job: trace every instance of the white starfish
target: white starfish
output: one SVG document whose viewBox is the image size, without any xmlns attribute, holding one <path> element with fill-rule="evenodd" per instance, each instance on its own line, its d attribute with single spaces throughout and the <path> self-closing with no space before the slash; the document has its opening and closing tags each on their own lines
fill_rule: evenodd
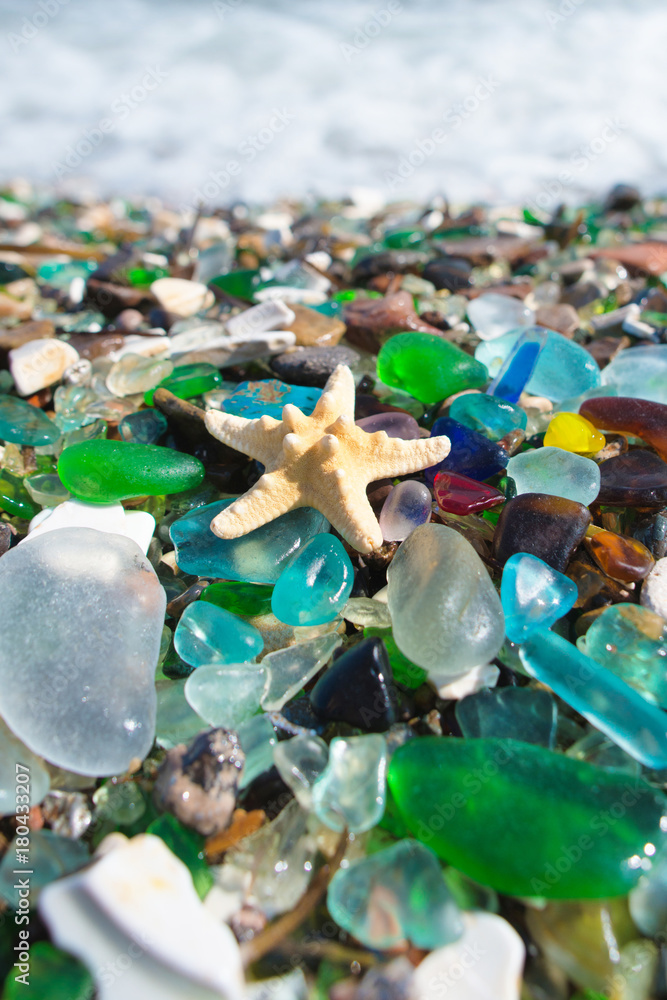
<svg viewBox="0 0 667 1000">
<path fill-rule="evenodd" d="M 206 411 L 206 427 L 215 438 L 261 462 L 266 471 L 251 489 L 214 518 L 210 528 L 221 538 L 239 537 L 295 508 L 309 506 L 316 508 L 357 551 L 367 553 L 383 544 L 382 533 L 366 495 L 366 485 L 379 479 L 404 475 L 435 465 L 446 457 L 450 450 L 450 440 L 445 436 L 414 440 L 390 439 L 384 430 L 368 434 L 354 423 L 355 388 L 352 374 L 348 366 L 338 366 L 330 377 L 311 416 L 304 415 L 298 407 L 288 404 L 283 408 L 281 421 L 266 415 L 256 419 L 248 419 L 214 410 Z"/>
</svg>

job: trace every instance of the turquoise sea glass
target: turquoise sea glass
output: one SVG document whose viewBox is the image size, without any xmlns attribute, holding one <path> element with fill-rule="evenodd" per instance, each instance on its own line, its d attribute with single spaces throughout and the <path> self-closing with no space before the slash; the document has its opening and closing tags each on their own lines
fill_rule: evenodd
<svg viewBox="0 0 667 1000">
<path fill-rule="evenodd" d="M 2 394 L 0 398 L 0 440 L 26 446 L 43 446 L 54 443 L 59 439 L 61 432 L 60 428 L 40 409 L 19 398 Z"/>
<path fill-rule="evenodd" d="M 555 745 L 558 713 L 555 699 L 544 689 L 508 687 L 489 690 L 482 690 L 457 701 L 455 711 L 457 721 L 465 738 L 511 738 L 553 749 Z"/>
<path fill-rule="evenodd" d="M 538 557 L 528 553 L 517 552 L 508 559 L 503 570 L 501 585 L 501 600 L 505 617 L 505 629 L 508 640 L 517 643 L 523 642 L 538 629 L 549 627 L 571 610 L 577 599 L 577 587 L 568 577 L 554 569 Z"/>
<path fill-rule="evenodd" d="M 252 660 L 262 652 L 264 642 L 259 632 L 246 621 L 208 602 L 197 601 L 187 607 L 180 620 L 174 634 L 174 647 L 178 655 L 187 663 L 195 667 L 199 667 L 205 664 L 221 664 L 240 663 Z"/>
<path fill-rule="evenodd" d="M 598 663 L 607 668 L 630 685 L 663 708 L 667 708 L 667 621 L 647 608 L 636 604 L 620 603 L 604 609 L 578 643 L 579 648 Z"/>
<path fill-rule="evenodd" d="M 449 416 L 454 420 L 484 435 L 494 441 L 499 441 L 507 434 L 516 429 L 525 430 L 527 422 L 527 415 L 525 411 L 504 399 L 484 393 L 470 392 L 457 397 L 449 408 Z"/>
<path fill-rule="evenodd" d="M 272 597 L 272 612 L 279 620 L 292 626 L 319 625 L 332 620 L 343 608 L 351 592 L 353 583 L 353 566 L 340 540 L 331 534 L 320 534 L 306 542 L 297 554 L 286 566 L 275 585 Z"/>
<path fill-rule="evenodd" d="M 267 415 L 278 419 L 282 419 L 282 410 L 285 405 L 290 404 L 297 406 L 305 415 L 311 415 L 322 393 L 320 388 L 301 386 L 293 386 L 276 379 L 240 383 L 229 397 L 222 402 L 222 411 L 250 419 Z"/>
</svg>

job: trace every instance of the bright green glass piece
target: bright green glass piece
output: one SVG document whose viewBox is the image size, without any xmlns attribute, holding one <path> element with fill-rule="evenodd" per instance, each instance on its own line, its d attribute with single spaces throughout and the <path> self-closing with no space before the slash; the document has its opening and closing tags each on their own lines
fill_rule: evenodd
<svg viewBox="0 0 667 1000">
<path fill-rule="evenodd" d="M 29 954 L 29 978 L 24 982 L 16 980 L 22 970 L 17 968 L 10 973 L 5 981 L 3 1000 L 90 1000 L 94 992 L 94 982 L 89 972 L 76 958 L 56 948 L 47 941 L 39 941 L 30 945 Z"/>
<path fill-rule="evenodd" d="M 200 600 L 213 604 L 236 615 L 244 617 L 255 617 L 271 613 L 271 598 L 274 586 L 230 581 L 220 581 L 209 586 L 202 592 Z"/>
<path fill-rule="evenodd" d="M 176 367 L 172 374 L 165 378 L 154 388 L 147 391 L 144 396 L 145 405 L 152 406 L 154 394 L 157 388 L 163 388 L 168 390 L 179 398 L 188 399 L 195 396 L 199 396 L 220 386 L 223 381 L 220 371 L 214 366 L 205 362 L 199 362 Z"/>
<path fill-rule="evenodd" d="M 120 441 L 94 440 L 73 445 L 62 452 L 58 464 L 58 474 L 64 486 L 76 497 L 95 503 L 112 502 L 140 496 L 160 496 L 184 491 L 200 485 L 204 477 L 204 466 L 197 458 L 165 447 Z"/>
<path fill-rule="evenodd" d="M 2 394 L 0 398 L 0 440 L 26 446 L 42 446 L 55 443 L 59 439 L 61 432 L 59 427 L 41 410 L 22 399 L 8 395 Z"/>
<path fill-rule="evenodd" d="M 161 838 L 167 846 L 186 866 L 189 870 L 196 890 L 201 899 L 205 898 L 213 883 L 213 876 L 206 861 L 204 851 L 204 838 L 192 830 L 185 827 L 170 813 L 165 813 L 149 825 L 146 832 Z"/>
<path fill-rule="evenodd" d="M 503 399 L 483 393 L 468 393 L 456 398 L 449 409 L 449 416 L 458 422 L 484 435 L 494 441 L 499 441 L 507 434 L 516 429 L 525 430 L 527 423 L 527 414 L 523 409 Z"/>
<path fill-rule="evenodd" d="M 249 301 L 253 300 L 254 293 L 262 284 L 258 269 L 239 269 L 211 279 L 209 283 L 231 296 Z"/>
<path fill-rule="evenodd" d="M 636 604 L 620 603 L 604 609 L 577 645 L 586 654 L 663 708 L 667 708 L 667 622 L 648 608 Z"/>
<path fill-rule="evenodd" d="M 41 508 L 35 504 L 26 490 L 20 478 L 3 469 L 0 473 L 0 509 L 13 516 L 28 520 L 35 516 Z"/>
<path fill-rule="evenodd" d="M 143 288 L 147 288 L 155 281 L 161 278 L 169 277 L 169 273 L 168 269 L 160 267 L 149 269 L 141 267 L 136 267 L 128 270 L 127 277 L 130 284 L 134 287 Z"/>
<path fill-rule="evenodd" d="M 644 781 L 575 760 L 534 745 L 513 740 L 422 737 L 398 747 L 389 766 L 389 786 L 402 817 L 417 838 L 470 877 L 501 892 L 521 897 L 538 896 L 554 899 L 581 899 L 611 897 L 627 893 L 636 883 L 662 839 L 661 820 L 667 808 L 667 799 Z"/>
<path fill-rule="evenodd" d="M 387 385 L 407 391 L 422 403 L 433 404 L 465 389 L 482 387 L 489 381 L 489 375 L 486 367 L 456 346 L 435 335 L 408 332 L 397 334 L 386 341 L 379 353 L 377 363 L 378 378 Z"/>
<path fill-rule="evenodd" d="M 395 682 L 410 689 L 415 689 L 425 682 L 428 676 L 428 672 L 411 661 L 400 651 L 395 641 L 391 630 L 377 627 L 364 627 L 364 637 L 378 637 L 383 640 L 386 648 Z"/>
</svg>

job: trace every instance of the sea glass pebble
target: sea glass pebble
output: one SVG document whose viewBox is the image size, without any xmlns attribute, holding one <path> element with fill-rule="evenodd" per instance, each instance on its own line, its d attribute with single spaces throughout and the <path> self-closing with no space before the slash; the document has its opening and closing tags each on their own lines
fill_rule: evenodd
<svg viewBox="0 0 667 1000">
<path fill-rule="evenodd" d="M 278 620 L 293 626 L 318 625 L 332 620 L 343 608 L 351 592 L 353 581 L 353 569 L 349 558 L 340 540 L 331 534 L 320 534 L 306 542 L 283 570 L 275 585 L 272 597 L 272 611 Z"/>
<path fill-rule="evenodd" d="M 667 506 L 667 464 L 655 454 L 644 449 L 637 449 L 608 459 L 600 465 L 600 491 L 598 497 L 598 503 L 614 506 L 632 506 L 658 509 Z"/>
<path fill-rule="evenodd" d="M 593 558 L 607 576 L 621 583 L 632 583 L 643 579 L 649 574 L 655 563 L 650 551 L 637 539 L 620 535 L 610 531 L 600 530 L 586 540 L 586 547 Z"/>
<path fill-rule="evenodd" d="M 562 412 L 555 415 L 550 422 L 544 437 L 544 446 L 552 446 L 579 454 L 594 454 L 605 446 L 605 437 L 597 431 L 594 425 L 583 417 L 573 413 Z"/>
<path fill-rule="evenodd" d="M 288 647 L 270 652 L 264 657 L 262 664 L 268 673 L 267 689 L 262 697 L 261 704 L 265 711 L 278 711 L 325 665 L 342 642 L 342 638 L 336 632 L 307 640 Z"/>
<path fill-rule="evenodd" d="M 0 439 L 6 442 L 30 446 L 43 446 L 55 443 L 61 435 L 61 429 L 40 409 L 19 398 L 2 394 L 0 398 Z"/>
<path fill-rule="evenodd" d="M 386 794 L 387 747 L 385 738 L 378 733 L 344 738 L 336 737 L 331 741 L 327 766 L 312 786 L 312 800 L 315 813 L 324 824 L 334 830 L 341 831 L 345 828 L 354 833 L 360 833 L 370 829 L 378 823 L 384 813 Z"/>
<path fill-rule="evenodd" d="M 509 687 L 479 691 L 458 701 L 455 708 L 456 719 L 465 738 L 484 738 L 491 737 L 501 739 L 510 738 L 554 749 L 556 741 L 556 730 L 558 715 L 555 699 L 545 690 L 526 687 Z"/>
<path fill-rule="evenodd" d="M 157 409 L 145 408 L 122 418 L 118 428 L 121 438 L 125 441 L 143 444 L 155 444 L 167 430 L 168 424 L 166 417 Z"/>
<path fill-rule="evenodd" d="M 106 386 L 113 395 L 122 397 L 144 393 L 152 389 L 170 376 L 173 371 L 173 363 L 167 359 L 158 359 L 130 353 L 126 353 L 114 364 L 106 378 Z"/>
<path fill-rule="evenodd" d="M 22 798 L 26 793 L 30 799 L 28 805 L 32 806 L 40 803 L 48 792 L 50 784 L 49 774 L 43 762 L 30 751 L 0 719 L 0 816 L 14 815 L 17 811 L 17 795 Z M 25 792 L 20 789 L 24 779 L 17 784 L 17 775 L 23 771 L 30 778 Z"/>
<path fill-rule="evenodd" d="M 662 835 L 660 824 L 666 803 L 664 796 L 639 778 L 629 788 L 627 775 L 576 760 L 535 745 L 511 739 L 459 739 L 423 736 L 398 748 L 391 759 L 388 778 L 392 796 L 405 823 L 415 836 L 448 862 L 478 882 L 510 895 L 566 899 L 600 898 L 627 893 L 641 875 L 641 865 L 628 863 L 635 857 L 649 861 Z M 604 818 L 609 809 L 618 812 L 619 801 L 626 803 L 616 822 Z"/>
<path fill-rule="evenodd" d="M 558 496 L 575 501 L 587 506 L 595 500 L 600 490 L 600 469 L 596 463 L 590 459 L 558 447 L 544 447 L 523 452 L 510 458 L 507 465 L 507 474 L 514 480 L 517 494 L 536 493 Z"/>
<path fill-rule="evenodd" d="M 453 402 L 449 409 L 449 416 L 454 420 L 484 435 L 493 441 L 499 441 L 507 434 L 514 430 L 525 430 L 527 422 L 526 411 L 504 399 L 487 394 L 470 392 L 460 395 Z"/>
<path fill-rule="evenodd" d="M 237 539 L 220 539 L 209 529 L 213 518 L 233 502 L 232 498 L 196 508 L 173 523 L 170 529 L 170 537 L 175 546 L 177 566 L 185 573 L 222 578 L 226 580 L 274 585 L 288 561 L 309 539 L 322 532 L 326 532 L 329 526 L 324 516 L 312 508 L 301 508 L 290 512 L 263 526 Z"/>
<path fill-rule="evenodd" d="M 193 710 L 210 725 L 234 730 L 244 722 L 253 717 L 258 710 L 267 679 L 267 672 L 264 667 L 249 663 L 231 663 L 219 666 L 216 662 L 198 667 L 186 680 L 184 690 L 185 697 Z"/>
<path fill-rule="evenodd" d="M 218 387 L 224 381 L 220 372 L 215 366 L 205 362 L 199 362 L 175 367 L 172 373 L 161 381 L 158 385 L 145 392 L 144 401 L 147 406 L 152 406 L 155 391 L 158 387 L 166 389 L 181 399 L 187 399 L 201 395 Z"/>
<path fill-rule="evenodd" d="M 456 346 L 433 334 L 419 333 L 400 333 L 387 340 L 378 354 L 377 365 L 378 378 L 385 384 L 408 392 L 421 402 L 428 404 L 435 403 L 465 389 L 483 386 L 489 378 L 486 367 Z"/>
<path fill-rule="evenodd" d="M 536 314 L 520 300 L 510 296 L 489 292 L 481 295 L 469 302 L 467 309 L 468 318 L 473 325 L 478 337 L 484 341 L 490 341 L 509 332 L 533 324 Z"/>
<path fill-rule="evenodd" d="M 327 895 L 327 907 L 331 916 L 342 928 L 369 948 L 387 950 L 407 939 L 417 947 L 429 950 L 454 941 L 461 936 L 463 926 L 460 911 L 443 877 L 442 870 L 433 853 L 417 841 L 405 839 L 372 855 L 353 862 L 349 867 L 339 869 L 330 883 Z"/>
<path fill-rule="evenodd" d="M 667 345 L 647 345 L 623 351 L 604 368 L 602 375 L 602 384 L 616 387 L 619 397 L 632 397 L 667 404 Z"/>
<path fill-rule="evenodd" d="M 585 506 L 573 500 L 536 493 L 525 493 L 508 501 L 502 511 L 495 531 L 493 546 L 495 558 L 503 565 L 515 552 L 528 552 L 538 557 L 559 572 L 564 572 L 576 548 L 583 539 L 591 520 L 591 514 Z"/>
<path fill-rule="evenodd" d="M 431 516 L 432 500 L 431 493 L 425 485 L 414 480 L 405 480 L 394 487 L 385 501 L 380 514 L 379 523 L 385 541 L 403 541 L 416 528 L 429 521 Z"/>
<path fill-rule="evenodd" d="M 338 657 L 317 682 L 310 693 L 310 702 L 317 716 L 325 721 L 344 722 L 366 731 L 377 732 L 387 731 L 398 719 L 397 697 L 389 660 L 384 642 L 378 637 L 369 637 L 349 648 Z"/>
<path fill-rule="evenodd" d="M 520 552 L 511 556 L 504 565 L 501 583 L 501 598 L 505 619 L 505 629 L 507 637 L 511 642 L 521 643 L 540 627 L 548 628 L 573 608 L 578 596 L 577 587 L 570 579 L 534 555 Z"/>
<path fill-rule="evenodd" d="M 438 506 L 445 512 L 463 516 L 472 513 L 495 507 L 505 502 L 505 495 L 499 490 L 486 484 L 454 472 L 438 472 L 435 477 L 433 487 Z"/>
<path fill-rule="evenodd" d="M 400 547 L 388 570 L 388 601 L 393 623 L 393 636 L 399 648 L 411 661 L 428 670 L 430 678 L 439 685 L 473 667 L 486 663 L 494 657 L 503 642 L 504 624 L 500 600 L 484 565 L 470 543 L 453 529 L 435 523 L 417 528 Z"/>
<path fill-rule="evenodd" d="M 609 397 L 584 400 L 579 409 L 580 414 L 598 427 L 606 430 L 626 432 L 641 438 L 657 452 L 663 460 L 667 460 L 667 405 L 646 399 L 638 399 L 627 397 Z"/>
<path fill-rule="evenodd" d="M 283 407 L 288 404 L 296 406 L 306 415 L 311 415 L 322 393 L 321 388 L 290 385 L 276 379 L 259 381 L 239 383 L 232 394 L 223 401 L 221 407 L 224 412 L 252 419 L 267 415 L 281 420 Z"/>
<path fill-rule="evenodd" d="M 525 670 L 531 676 L 547 685 L 561 698 L 632 757 L 646 766 L 659 769 L 667 767 L 667 730 L 664 711 L 655 707 L 614 673 L 583 653 L 565 639 L 544 628 L 531 636 L 518 652 Z"/>
<path fill-rule="evenodd" d="M 309 811 L 313 805 L 312 787 L 325 770 L 329 757 L 329 749 L 326 743 L 319 737 L 308 733 L 304 733 L 278 743 L 273 750 L 275 764 L 282 778 L 291 789 L 301 806 Z"/>
<path fill-rule="evenodd" d="M 594 621 L 578 645 L 590 657 L 644 694 L 663 708 L 667 708 L 667 621 L 644 606 L 626 603 L 619 603 L 604 609 Z"/>
<path fill-rule="evenodd" d="M 134 444 L 125 441 L 95 440 L 72 445 L 63 451 L 58 462 L 58 474 L 66 487 L 73 495 L 90 502 L 104 503 L 145 495 L 153 496 L 183 492 L 199 485 L 204 477 L 204 468 L 201 462 L 193 456 L 155 445 Z"/>
<path fill-rule="evenodd" d="M 219 581 L 210 585 L 202 591 L 200 600 L 209 602 L 234 614 L 246 617 L 255 617 L 270 613 L 271 607 L 271 597 L 273 589 L 271 585 L 251 584 L 233 581 Z"/>
<path fill-rule="evenodd" d="M 153 569 L 134 542 L 120 536 L 85 528 L 62 528 L 11 550 L 0 559 L 0 604 L 4 622 L 30 621 L 30 629 L 5 629 L 0 657 L 0 712 L 11 729 L 35 753 L 64 769 L 95 776 L 123 773 L 134 759 L 142 760 L 153 743 L 156 703 L 154 676 L 159 654 L 166 598 Z"/>
<path fill-rule="evenodd" d="M 533 374 L 541 352 L 547 340 L 547 331 L 538 327 L 532 327 L 519 336 L 513 343 L 506 355 L 504 351 L 498 361 L 500 366 L 494 378 L 487 389 L 487 393 L 516 404 Z M 498 366 L 494 364 L 494 372 Z M 493 364 L 492 358 L 488 364 Z"/>
<path fill-rule="evenodd" d="M 430 432 L 432 437 L 444 435 L 450 439 L 451 445 L 450 452 L 442 462 L 425 470 L 425 478 L 428 483 L 433 483 L 435 476 L 438 472 L 453 472 L 481 482 L 506 468 L 508 461 L 508 454 L 504 448 L 476 431 L 448 417 L 441 417 L 435 421 Z"/>
<path fill-rule="evenodd" d="M 407 440 L 419 439 L 421 437 L 420 428 L 416 420 L 410 413 L 395 411 L 371 414 L 356 421 L 356 425 L 368 433 L 374 433 L 383 429 L 389 437 Z"/>
<path fill-rule="evenodd" d="M 213 664 L 227 664 L 251 661 L 262 652 L 264 642 L 258 631 L 246 621 L 208 602 L 197 601 L 186 608 L 180 619 L 174 634 L 174 647 L 178 655 L 187 663 L 195 667 Z"/>
</svg>

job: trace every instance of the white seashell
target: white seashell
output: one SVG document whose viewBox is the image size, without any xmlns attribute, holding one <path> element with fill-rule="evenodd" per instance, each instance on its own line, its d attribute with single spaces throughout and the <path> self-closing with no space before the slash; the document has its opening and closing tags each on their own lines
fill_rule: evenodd
<svg viewBox="0 0 667 1000">
<path fill-rule="evenodd" d="M 29 532 L 20 544 L 46 532 L 68 527 L 86 527 L 131 538 L 146 555 L 155 529 L 155 520 L 150 513 L 142 511 L 125 511 L 121 503 L 94 504 L 71 498 L 54 508 L 45 508 L 30 521 Z"/>
<path fill-rule="evenodd" d="M 131 335 L 125 337 L 123 345 L 108 355 L 108 359 L 114 363 L 129 353 L 138 354 L 144 357 L 164 358 L 168 357 L 171 349 L 170 337 L 162 336 L 151 336 Z"/>
<path fill-rule="evenodd" d="M 315 289 L 306 289 L 289 286 L 269 286 L 254 293 L 254 297 L 259 302 L 265 302 L 271 300 L 280 300 L 286 303 L 295 303 L 314 306 L 323 304 L 327 300 L 327 296 L 326 292 Z"/>
<path fill-rule="evenodd" d="M 264 332 L 287 328 L 295 319 L 295 314 L 283 301 L 270 299 L 252 307 L 228 320 L 226 324 L 227 333 L 237 340 L 241 341 L 258 339 Z"/>
<path fill-rule="evenodd" d="M 507 921 L 496 915 L 484 912 L 464 913 L 464 933 L 458 941 L 430 952 L 414 972 L 411 1000 L 440 1000 L 445 996 L 450 1000 L 519 1000 L 525 948 L 519 935 Z"/>
<path fill-rule="evenodd" d="M 60 380 L 65 371 L 80 360 L 78 352 L 69 344 L 55 338 L 32 340 L 9 352 L 9 367 L 19 395 L 24 396 L 30 395 Z"/>
<path fill-rule="evenodd" d="M 182 317 L 188 317 L 211 307 L 215 300 L 214 293 L 203 284 L 182 278 L 164 277 L 153 282 L 150 287 L 151 292 L 163 309 L 169 313 Z"/>
<path fill-rule="evenodd" d="M 189 871 L 159 837 L 144 833 L 129 840 L 113 835 L 101 844 L 101 857 L 91 867 L 49 885 L 40 895 L 39 908 L 56 944 L 83 960 L 95 977 L 100 1000 L 242 1000 L 244 993 L 240 949 L 229 927 L 216 921 L 202 904 L 195 891 Z"/>
</svg>

